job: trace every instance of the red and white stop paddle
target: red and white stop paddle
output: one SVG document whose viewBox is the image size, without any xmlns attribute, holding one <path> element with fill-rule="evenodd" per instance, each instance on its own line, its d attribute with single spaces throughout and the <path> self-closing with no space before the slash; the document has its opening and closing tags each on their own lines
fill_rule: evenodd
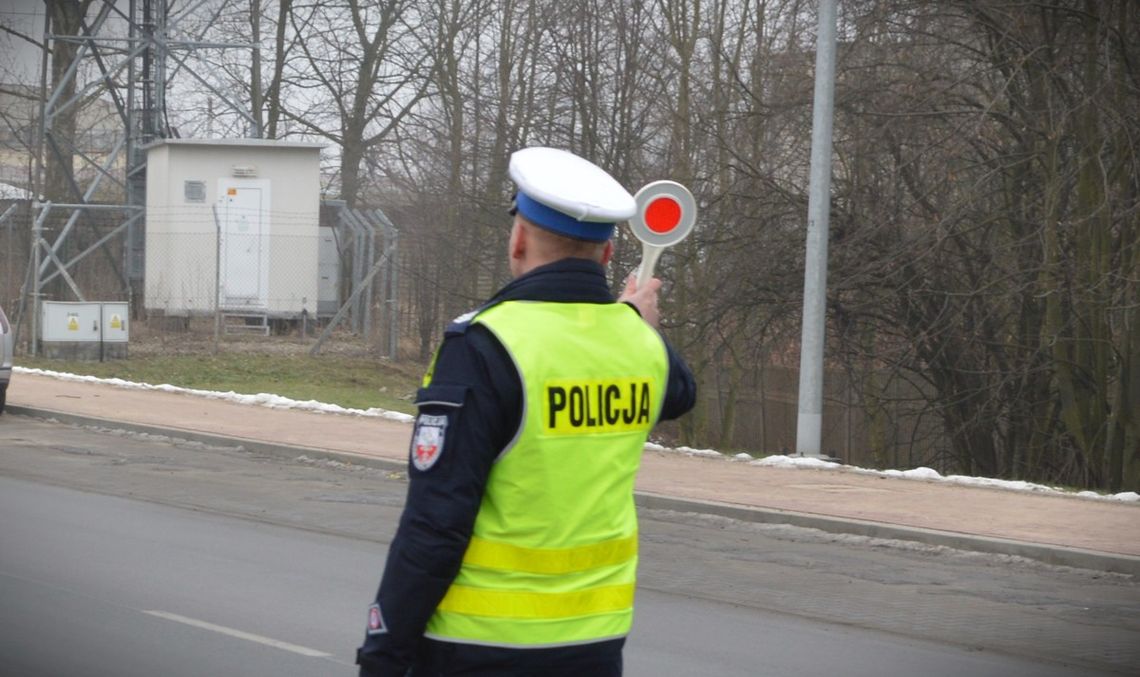
<svg viewBox="0 0 1140 677">
<path fill-rule="evenodd" d="M 633 233 L 643 244 L 643 255 L 637 276 L 637 285 L 640 289 L 652 278 L 655 266 L 663 250 L 680 242 L 691 232 L 696 222 L 697 212 L 696 201 L 689 190 L 677 182 L 666 180 L 649 183 L 634 195 L 638 210 L 629 221 Z"/>
</svg>

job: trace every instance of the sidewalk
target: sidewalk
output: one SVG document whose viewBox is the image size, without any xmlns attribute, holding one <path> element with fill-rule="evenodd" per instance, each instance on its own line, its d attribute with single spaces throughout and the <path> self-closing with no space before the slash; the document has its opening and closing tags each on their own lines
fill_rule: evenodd
<svg viewBox="0 0 1140 677">
<path fill-rule="evenodd" d="M 868 476 L 840 470 L 781 469 L 750 466 L 745 463 L 647 451 L 638 482 L 638 503 L 644 507 L 703 512 L 759 522 L 788 523 L 835 532 L 904 539 L 971 550 L 1029 557 L 1053 563 L 1140 575 L 1140 504 L 965 486 L 929 481 Z M 120 388 L 108 385 L 68 382 L 40 375 L 16 374 L 8 394 L 9 414 L 48 417 L 83 424 L 125 428 L 211 442 L 225 442 L 286 455 L 331 456 L 360 463 L 398 467 L 405 466 L 410 425 L 374 418 L 266 408 L 180 394 Z"/>
</svg>

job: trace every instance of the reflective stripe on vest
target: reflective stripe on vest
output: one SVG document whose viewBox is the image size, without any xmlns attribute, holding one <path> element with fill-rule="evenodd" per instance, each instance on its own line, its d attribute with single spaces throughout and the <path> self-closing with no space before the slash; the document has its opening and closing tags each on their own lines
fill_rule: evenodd
<svg viewBox="0 0 1140 677">
<path fill-rule="evenodd" d="M 473 588 L 454 584 L 438 607 L 442 611 L 494 617 L 547 619 L 580 616 L 623 610 L 632 607 L 635 585 L 631 583 L 560 593 L 522 592 Z"/>
<path fill-rule="evenodd" d="M 648 433 L 660 414 L 669 364 L 661 337 L 624 304 L 505 302 L 483 312 L 474 320 L 492 331 L 508 351 L 523 381 L 524 413 L 518 436 L 493 466 L 461 570 L 428 624 L 426 636 L 450 641 L 512 647 L 561 646 L 625 636 L 631 625 L 637 561 L 637 535 L 633 483 Z"/>
<path fill-rule="evenodd" d="M 543 574 L 558 574 L 586 570 L 627 561 L 637 554 L 637 533 L 628 536 L 579 547 L 556 549 L 527 548 L 506 543 L 490 541 L 477 537 L 472 538 L 464 558 L 464 563 L 471 566 Z"/>
</svg>

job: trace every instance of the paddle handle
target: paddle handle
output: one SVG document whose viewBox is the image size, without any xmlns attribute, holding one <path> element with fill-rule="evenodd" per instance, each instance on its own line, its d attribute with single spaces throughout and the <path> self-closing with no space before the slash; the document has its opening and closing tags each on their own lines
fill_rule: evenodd
<svg viewBox="0 0 1140 677">
<path fill-rule="evenodd" d="M 652 278 L 656 264 L 665 247 L 658 246 L 643 242 L 643 257 L 637 273 L 637 288 L 640 289 Z"/>
</svg>

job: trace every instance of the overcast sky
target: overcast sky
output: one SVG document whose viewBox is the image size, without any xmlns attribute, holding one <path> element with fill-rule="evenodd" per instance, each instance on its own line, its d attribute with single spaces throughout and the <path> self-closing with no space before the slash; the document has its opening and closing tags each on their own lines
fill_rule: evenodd
<svg viewBox="0 0 1140 677">
<path fill-rule="evenodd" d="M 38 48 L 5 32 L 0 32 L 0 83 L 38 84 L 39 78 L 40 52 Z M 42 0 L 0 0 L 0 22 L 6 27 L 31 36 L 38 41 L 42 40 L 44 16 L 44 4 Z"/>
</svg>

